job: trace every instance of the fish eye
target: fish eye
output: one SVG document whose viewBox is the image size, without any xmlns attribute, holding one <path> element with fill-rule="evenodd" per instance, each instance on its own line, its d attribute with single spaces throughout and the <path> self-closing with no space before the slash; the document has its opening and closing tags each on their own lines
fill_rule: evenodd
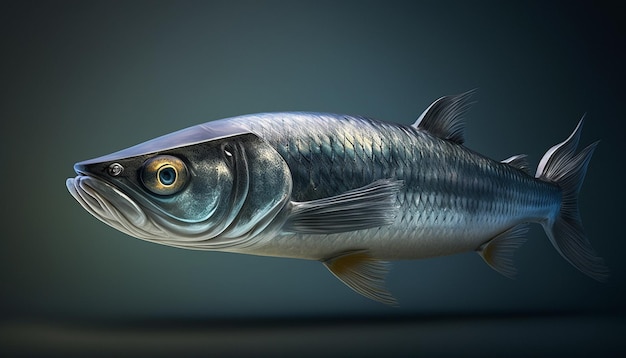
<svg viewBox="0 0 626 358">
<path fill-rule="evenodd" d="M 158 169 L 158 179 L 161 185 L 168 186 L 173 185 L 177 178 L 177 173 L 176 169 L 172 166 L 168 164 L 163 166 Z"/>
<path fill-rule="evenodd" d="M 141 174 L 141 180 L 144 186 L 153 193 L 160 195 L 168 195 L 175 194 L 183 188 L 188 179 L 188 173 L 187 168 L 183 161 L 177 157 L 166 155 L 161 155 L 147 160 L 144 164 Z"/>
</svg>

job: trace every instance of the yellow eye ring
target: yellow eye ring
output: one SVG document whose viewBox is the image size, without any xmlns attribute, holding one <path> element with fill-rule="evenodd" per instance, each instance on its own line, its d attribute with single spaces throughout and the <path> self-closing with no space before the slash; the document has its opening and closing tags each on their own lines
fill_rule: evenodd
<svg viewBox="0 0 626 358">
<path fill-rule="evenodd" d="M 144 186 L 153 193 L 160 195 L 170 195 L 176 193 L 182 189 L 188 180 L 188 173 L 187 168 L 183 161 L 173 156 L 165 155 L 155 157 L 151 158 L 144 163 L 143 169 L 141 175 L 141 179 Z"/>
</svg>

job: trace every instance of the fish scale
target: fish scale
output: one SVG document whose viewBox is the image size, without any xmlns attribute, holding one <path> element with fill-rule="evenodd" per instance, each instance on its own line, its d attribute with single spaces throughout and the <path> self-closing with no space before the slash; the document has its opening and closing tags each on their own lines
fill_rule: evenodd
<svg viewBox="0 0 626 358">
<path fill-rule="evenodd" d="M 524 220 L 544 215 L 539 213 L 554 209 L 536 198 L 552 197 L 554 203 L 558 203 L 558 191 L 552 183 L 536 183 L 531 177 L 517 169 L 481 156 L 467 149 L 439 139 L 427 133 L 357 117 L 304 113 L 292 113 L 293 127 L 311 129 L 296 135 L 281 130 L 283 123 L 272 114 L 241 118 L 239 124 L 268 141 L 284 158 L 291 170 L 294 184 L 293 201 L 307 201 L 332 196 L 360 187 L 379 179 L 395 179 L 404 181 L 404 185 L 397 197 L 401 213 L 394 224 L 386 228 L 364 230 L 354 234 L 331 234 L 328 239 L 333 245 L 322 244 L 317 235 L 284 235 L 261 248 L 254 248 L 273 256 L 302 255 L 306 258 L 325 257 L 333 252 L 368 247 L 378 258 L 389 259 L 431 257 L 450 248 L 461 251 L 476 249 L 492 236 Z M 291 244 L 296 253 L 283 251 L 283 241 L 294 240 L 302 246 Z M 386 239 L 389 235 L 405 241 L 390 248 Z M 288 146 L 301 148 L 296 154 L 278 144 L 290 141 Z M 381 138 L 379 146 L 361 144 L 373 142 L 376 137 Z M 329 138 L 336 138 L 344 146 L 333 146 Z M 473 223 L 470 228 L 453 224 L 456 222 Z M 333 152 L 315 149 L 324 147 L 332 147 Z M 304 149 L 296 144 L 303 142 L 310 143 Z M 390 153 L 390 159 L 385 159 L 384 152 Z M 416 216 L 403 213 L 425 213 Z M 428 245 L 420 245 L 420 240 L 426 241 Z M 438 241 L 434 248 L 431 241 Z"/>
</svg>

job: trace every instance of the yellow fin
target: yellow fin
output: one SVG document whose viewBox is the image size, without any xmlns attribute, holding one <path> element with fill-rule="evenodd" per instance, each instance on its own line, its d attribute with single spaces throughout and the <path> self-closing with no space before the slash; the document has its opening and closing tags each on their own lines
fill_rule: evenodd
<svg viewBox="0 0 626 358">
<path fill-rule="evenodd" d="M 509 278 L 514 278 L 517 273 L 512 257 L 515 250 L 521 246 L 526 240 L 525 235 L 529 229 L 527 223 L 522 223 L 507 230 L 496 236 L 480 246 L 476 251 L 484 260 L 491 267 L 503 275 Z"/>
<path fill-rule="evenodd" d="M 339 255 L 322 261 L 327 268 L 340 280 L 353 290 L 358 293 L 370 299 L 389 305 L 397 305 L 397 301 L 387 290 L 384 286 L 385 281 L 385 277 L 388 272 L 389 262 L 379 260 L 371 256 L 367 250 L 359 250 L 343 253 Z"/>
</svg>

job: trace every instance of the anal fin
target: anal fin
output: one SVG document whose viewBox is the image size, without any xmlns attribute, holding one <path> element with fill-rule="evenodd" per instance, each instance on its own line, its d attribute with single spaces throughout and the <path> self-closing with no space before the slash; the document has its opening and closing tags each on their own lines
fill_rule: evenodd
<svg viewBox="0 0 626 358">
<path fill-rule="evenodd" d="M 525 236 L 529 228 L 528 223 L 521 223 L 503 232 L 481 245 L 476 251 L 488 265 L 501 274 L 509 278 L 514 278 L 517 273 L 517 269 L 514 265 L 513 259 L 513 255 L 516 249 L 520 247 L 526 240 Z"/>
<path fill-rule="evenodd" d="M 389 270 L 389 263 L 372 257 L 367 250 L 357 250 L 344 253 L 339 255 L 322 261 L 327 268 L 340 280 L 353 290 L 358 293 L 370 299 L 389 305 L 397 305 L 397 301 L 388 291 L 384 285 L 385 281 L 385 277 Z"/>
</svg>

